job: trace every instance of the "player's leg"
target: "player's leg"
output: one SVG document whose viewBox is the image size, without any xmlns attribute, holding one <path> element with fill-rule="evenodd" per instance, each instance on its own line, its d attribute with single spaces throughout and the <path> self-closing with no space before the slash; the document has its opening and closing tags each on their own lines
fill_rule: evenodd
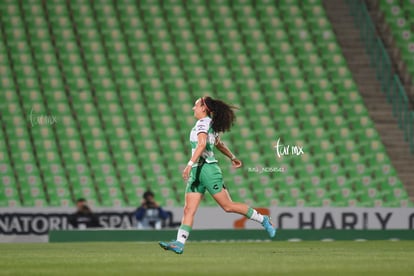
<svg viewBox="0 0 414 276">
<path fill-rule="evenodd" d="M 237 213 L 242 215 L 246 215 L 251 212 L 249 206 L 243 203 L 233 202 L 226 188 L 225 188 L 221 170 L 219 166 L 215 164 L 206 164 L 203 170 L 200 175 L 200 180 L 206 182 L 206 188 L 220 206 L 227 212 Z M 257 213 L 257 212 L 253 214 L 252 219 L 258 221 L 260 224 L 263 220 L 263 216 Z"/>
<path fill-rule="evenodd" d="M 243 203 L 233 202 L 227 190 L 228 189 L 223 188 L 220 192 L 214 194 L 213 197 L 220 206 L 222 207 L 225 212 L 237 213 L 243 215 L 252 220 L 262 224 L 262 225 L 266 230 L 271 238 L 275 237 L 276 232 L 276 228 L 272 224 L 269 217 L 261 214 L 254 209 Z"/>
<path fill-rule="evenodd" d="M 201 201 L 203 194 L 196 192 L 189 192 L 191 193 L 186 193 L 185 198 L 185 204 L 183 217 L 181 225 L 178 230 L 176 240 L 171 242 L 160 242 L 159 245 L 166 250 L 171 250 L 178 254 L 183 254 L 184 246 L 187 240 L 192 229 L 195 214 Z"/>
<path fill-rule="evenodd" d="M 200 180 L 206 182 L 206 188 L 216 201 L 226 212 L 237 213 L 243 215 L 252 220 L 261 223 L 272 238 L 275 236 L 276 230 L 271 223 L 269 217 L 263 215 L 258 212 L 254 209 L 243 203 L 233 202 L 227 190 L 224 185 L 221 170 L 217 164 L 209 164 L 205 166 L 205 168 L 200 175 Z"/>
<path fill-rule="evenodd" d="M 213 195 L 213 197 L 220 206 L 225 212 L 236 213 L 246 216 L 250 219 L 263 224 L 264 216 L 259 213 L 254 209 L 250 207 L 246 204 L 237 202 L 233 202 L 229 194 L 227 189 L 221 189 L 223 190 Z"/>
<path fill-rule="evenodd" d="M 183 254 L 184 245 L 189 236 L 192 229 L 195 214 L 197 210 L 203 196 L 205 192 L 205 187 L 199 181 L 199 175 L 202 168 L 198 166 L 197 168 L 193 168 L 190 174 L 190 177 L 187 183 L 185 198 L 185 204 L 183 214 L 182 222 L 180 227 L 177 233 L 177 240 L 170 242 L 159 242 L 160 246 L 166 250 L 171 250 L 178 254 Z"/>
<path fill-rule="evenodd" d="M 219 205 L 225 212 L 233 213 L 237 213 L 242 215 L 246 215 L 247 214 L 249 210 L 249 206 L 243 203 L 233 202 L 229 194 L 227 189 L 223 188 L 220 192 L 218 192 L 213 195 L 212 195 L 215 200 Z M 262 217 L 259 217 L 259 221 L 258 222 L 262 223 Z"/>
<path fill-rule="evenodd" d="M 202 193 L 194 192 L 189 192 L 191 193 L 186 193 L 185 198 L 185 204 L 183 214 L 182 222 L 177 234 L 177 241 L 178 241 L 184 244 L 188 238 L 193 225 L 194 219 L 194 217 L 202 199 L 203 194 Z"/>
</svg>

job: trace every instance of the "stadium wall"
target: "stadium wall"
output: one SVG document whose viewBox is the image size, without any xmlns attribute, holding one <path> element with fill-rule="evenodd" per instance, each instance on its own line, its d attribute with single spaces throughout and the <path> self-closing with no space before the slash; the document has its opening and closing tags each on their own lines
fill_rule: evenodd
<svg viewBox="0 0 414 276">
<path fill-rule="evenodd" d="M 164 240 L 172 240 L 176 235 L 176 230 L 162 230 L 158 231 L 138 230 L 65 230 L 61 231 L 50 231 L 49 236 L 49 242 L 154 242 Z M 272 241 L 311 241 L 352 240 L 414 240 L 414 236 L 413 231 L 409 230 L 300 230 L 285 229 L 278 231 L 276 238 Z M 261 230 L 195 230 L 191 232 L 191 241 L 270 241 L 265 231 Z"/>
<path fill-rule="evenodd" d="M 270 207 L 272 208 L 260 208 L 260 211 L 271 216 L 273 220 L 280 229 L 301 230 L 410 230 L 413 234 L 414 224 L 414 208 L 302 208 L 298 207 L 286 208 Z M 73 230 L 68 221 L 68 217 L 75 210 L 67 208 L 0 208 L 0 242 L 48 242 L 48 232 L 56 230 Z M 195 230 L 219 230 L 240 229 L 257 230 L 261 226 L 236 214 L 226 214 L 220 207 L 205 207 L 200 209 L 195 219 Z M 136 222 L 133 214 L 134 208 L 94 208 L 104 229 L 117 229 L 130 230 L 136 228 Z M 173 212 L 174 222 L 179 222 L 182 212 L 182 208 L 178 207 L 165 208 Z"/>
</svg>

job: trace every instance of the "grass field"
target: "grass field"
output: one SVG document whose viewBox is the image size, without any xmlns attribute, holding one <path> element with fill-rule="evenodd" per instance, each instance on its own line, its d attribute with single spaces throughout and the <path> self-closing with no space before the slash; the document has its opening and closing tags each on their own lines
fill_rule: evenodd
<svg viewBox="0 0 414 276">
<path fill-rule="evenodd" d="M 187 243 L 184 254 L 180 255 L 162 250 L 157 243 L 65 243 L 43 244 L 0 244 L 0 275 L 255 275 L 259 276 L 264 275 L 362 275 L 366 276 L 375 275 L 414 275 L 414 242 L 399 241 L 339 242 L 333 242 L 219 242 L 213 243 L 191 242 Z"/>
</svg>

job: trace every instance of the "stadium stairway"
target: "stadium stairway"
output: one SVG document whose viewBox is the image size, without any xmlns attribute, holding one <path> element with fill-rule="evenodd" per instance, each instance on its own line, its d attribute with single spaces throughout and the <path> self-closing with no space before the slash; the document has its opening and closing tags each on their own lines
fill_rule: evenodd
<svg viewBox="0 0 414 276">
<path fill-rule="evenodd" d="M 411 165 L 414 164 L 414 155 L 409 153 L 409 145 L 404 139 L 403 132 L 398 126 L 397 119 L 392 116 L 392 106 L 387 103 L 385 96 L 380 90 L 380 84 L 375 75 L 375 71 L 370 64 L 369 57 L 362 42 L 358 28 L 354 25 L 354 21 L 345 0 L 324 0 L 323 4 L 326 10 L 327 14 L 347 62 L 370 115 L 380 136 L 390 158 L 397 171 L 400 178 L 404 184 L 411 200 L 414 200 L 414 172 Z"/>
<path fill-rule="evenodd" d="M 414 103 L 414 86 L 413 65 L 408 56 L 411 55 L 403 52 L 405 51 L 401 48 L 404 44 L 408 49 L 408 51 L 413 51 L 413 49 L 410 50 L 410 33 L 406 30 L 410 28 L 407 23 L 408 20 L 403 19 L 404 9 L 408 19 L 412 8 L 411 7 L 409 1 L 404 2 L 373 0 L 368 0 L 366 3 L 368 10 L 379 34 L 385 46 L 393 64 L 393 69 L 398 73 L 407 93 L 407 95 L 412 103 Z M 395 5 L 403 9 L 395 9 L 394 5 Z M 392 21 L 395 26 L 390 26 Z"/>
<path fill-rule="evenodd" d="M 397 72 L 400 77 L 401 81 L 404 86 L 411 103 L 414 103 L 414 85 L 413 76 L 409 70 L 409 65 L 403 58 L 403 54 L 401 50 L 398 46 L 397 40 L 393 35 L 393 31 L 391 27 L 387 23 L 385 18 L 386 16 L 380 7 L 380 0 L 369 0 L 365 3 L 367 4 L 367 8 L 374 23 L 376 27 L 378 34 L 381 38 L 390 57 L 394 72 Z"/>
</svg>

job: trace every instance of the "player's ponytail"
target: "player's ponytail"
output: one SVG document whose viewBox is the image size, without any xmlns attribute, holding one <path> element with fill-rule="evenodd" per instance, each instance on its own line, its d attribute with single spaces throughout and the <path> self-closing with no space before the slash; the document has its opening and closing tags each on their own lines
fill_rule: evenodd
<svg viewBox="0 0 414 276">
<path fill-rule="evenodd" d="M 235 120 L 235 115 L 233 109 L 236 107 L 231 106 L 220 100 L 214 99 L 208 96 L 204 96 L 206 97 L 201 98 L 202 105 L 205 105 L 207 113 L 212 119 L 212 128 L 214 132 L 224 132 L 229 131 Z"/>
</svg>

